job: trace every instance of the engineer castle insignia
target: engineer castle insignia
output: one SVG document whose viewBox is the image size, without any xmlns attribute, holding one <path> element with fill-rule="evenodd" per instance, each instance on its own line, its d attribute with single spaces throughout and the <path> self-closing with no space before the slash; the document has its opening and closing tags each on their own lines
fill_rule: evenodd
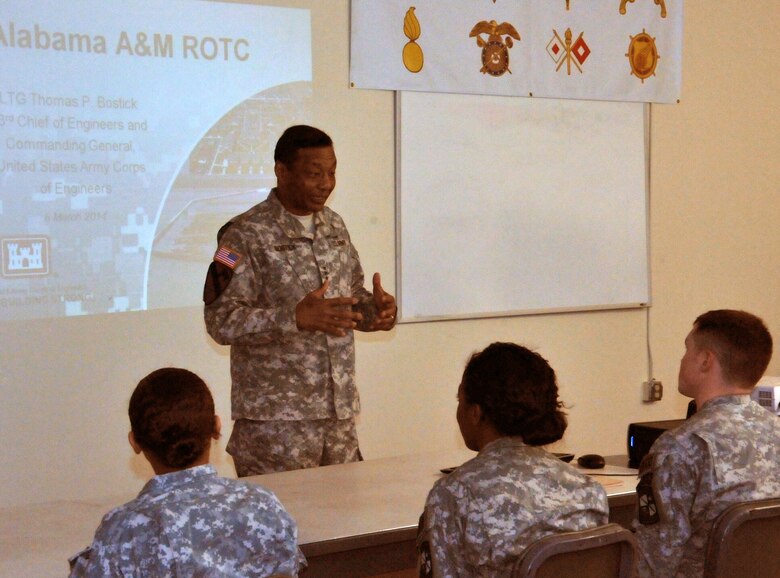
<svg viewBox="0 0 780 578">
<path fill-rule="evenodd" d="M 478 22 L 471 30 L 469 37 L 476 37 L 477 45 L 482 48 L 482 67 L 479 71 L 495 77 L 503 75 L 507 71 L 511 74 L 509 67 L 509 51 L 513 46 L 513 38 L 518 41 L 522 39 L 512 24 L 505 22 L 499 24 L 494 20 Z M 482 38 L 481 34 L 488 34 L 487 39 Z"/>
<path fill-rule="evenodd" d="M 27 237 L 25 238 L 8 238 L 2 239 L 2 276 L 8 276 L 48 275 L 49 271 L 49 239 L 45 237 Z"/>
</svg>

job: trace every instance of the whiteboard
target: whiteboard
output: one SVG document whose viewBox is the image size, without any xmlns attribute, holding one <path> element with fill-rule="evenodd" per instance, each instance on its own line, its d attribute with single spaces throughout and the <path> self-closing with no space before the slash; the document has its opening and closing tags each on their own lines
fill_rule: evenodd
<svg viewBox="0 0 780 578">
<path fill-rule="evenodd" d="M 649 303 L 646 128 L 646 111 L 643 103 L 602 102 L 415 92 L 396 93 L 397 193 L 396 271 L 400 321 L 409 322 L 453 318 L 487 317 L 585 309 L 641 307 Z"/>
</svg>

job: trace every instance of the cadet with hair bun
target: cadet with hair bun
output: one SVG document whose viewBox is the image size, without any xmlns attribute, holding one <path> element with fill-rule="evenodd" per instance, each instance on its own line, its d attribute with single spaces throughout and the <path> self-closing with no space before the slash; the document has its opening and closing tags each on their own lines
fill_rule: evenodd
<svg viewBox="0 0 780 578">
<path fill-rule="evenodd" d="M 207 385 L 195 374 L 184 369 L 162 368 L 142 379 L 131 396 L 129 411 L 131 427 L 129 442 L 135 453 L 143 453 L 157 475 L 145 485 L 137 498 L 109 512 L 103 519 L 90 546 L 70 559 L 71 577 L 117 577 L 121 576 L 178 577 L 205 576 L 236 577 L 296 577 L 305 560 L 297 545 L 297 526 L 273 493 L 258 485 L 218 477 L 209 462 L 211 441 L 220 437 L 221 421 L 215 413 L 213 399 Z"/>
<path fill-rule="evenodd" d="M 555 372 L 541 355 L 512 343 L 493 343 L 484 350 L 473 355 L 466 366 L 458 392 L 457 420 L 465 445 L 479 454 L 436 483 L 429 494 L 420 524 L 418 547 L 420 576 L 509 576 L 513 565 L 528 545 L 547 534 L 585 529 L 608 523 L 608 505 L 605 491 L 600 485 L 540 447 L 561 439 L 567 424 L 558 395 Z"/>
</svg>

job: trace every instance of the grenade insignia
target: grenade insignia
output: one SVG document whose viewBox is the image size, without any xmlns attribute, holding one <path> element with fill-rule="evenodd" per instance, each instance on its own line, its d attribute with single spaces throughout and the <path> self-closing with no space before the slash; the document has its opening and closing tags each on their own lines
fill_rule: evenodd
<svg viewBox="0 0 780 578">
<path fill-rule="evenodd" d="M 506 22 L 499 24 L 495 20 L 478 22 L 471 30 L 469 37 L 476 37 L 477 45 L 482 48 L 482 67 L 479 71 L 495 77 L 503 75 L 506 71 L 512 72 L 509 68 L 509 49 L 513 47 L 513 38 L 519 41 L 521 37 L 515 28 L 510 24 Z M 488 34 L 487 40 L 482 39 L 481 34 Z"/>
<path fill-rule="evenodd" d="M 420 24 L 414 12 L 416 7 L 412 6 L 407 11 L 404 18 L 404 34 L 410 40 L 405 45 L 402 52 L 402 57 L 404 65 L 410 72 L 417 73 L 422 69 L 424 61 L 424 57 L 422 49 L 416 42 L 421 33 Z"/>
</svg>

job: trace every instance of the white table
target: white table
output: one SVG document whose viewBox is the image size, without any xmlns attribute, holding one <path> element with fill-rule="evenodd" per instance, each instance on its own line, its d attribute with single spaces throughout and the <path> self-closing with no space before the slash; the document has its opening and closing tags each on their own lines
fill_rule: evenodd
<svg viewBox="0 0 780 578">
<path fill-rule="evenodd" d="M 300 546 L 310 563 L 307 578 L 323 576 L 355 577 L 413 568 L 415 564 L 415 540 L 418 522 L 428 493 L 434 482 L 442 476 L 441 468 L 456 466 L 473 457 L 475 453 L 464 449 L 403 456 L 244 478 L 273 490 L 298 523 Z M 605 486 L 610 504 L 610 520 L 627 525 L 633 517 L 635 502 L 636 470 L 620 466 L 628 461 L 625 456 L 610 456 L 604 470 L 584 470 Z"/>
<path fill-rule="evenodd" d="M 427 494 L 443 467 L 456 466 L 475 455 L 467 449 L 419 454 L 246 478 L 273 490 L 298 522 L 301 547 L 311 564 L 305 578 L 366 576 L 415 567 L 414 543 L 419 516 L 422 512 Z M 89 545 L 102 516 L 112 508 L 134 498 L 134 494 L 90 499 L 50 502 L 0 509 L 0 576 L 33 576 L 37 578 L 62 577 L 68 574 L 67 558 Z M 629 473 L 628 477 L 595 477 L 605 485 L 610 501 L 610 520 L 624 523 L 632 518 L 635 506 L 635 471 L 609 465 L 605 473 Z M 620 464 L 628 463 L 624 455 Z"/>
</svg>

